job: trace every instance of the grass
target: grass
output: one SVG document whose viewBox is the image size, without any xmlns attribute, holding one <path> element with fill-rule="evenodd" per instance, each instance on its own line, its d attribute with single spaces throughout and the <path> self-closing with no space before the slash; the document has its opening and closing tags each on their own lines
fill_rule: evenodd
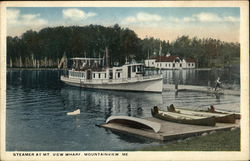
<svg viewBox="0 0 250 161">
<path fill-rule="evenodd" d="M 232 131 L 219 131 L 215 133 L 206 135 L 207 136 L 202 136 L 192 137 L 184 140 L 178 141 L 169 142 L 164 145 L 147 147 L 137 150 L 140 151 L 240 151 L 240 129 L 238 128 Z"/>
</svg>

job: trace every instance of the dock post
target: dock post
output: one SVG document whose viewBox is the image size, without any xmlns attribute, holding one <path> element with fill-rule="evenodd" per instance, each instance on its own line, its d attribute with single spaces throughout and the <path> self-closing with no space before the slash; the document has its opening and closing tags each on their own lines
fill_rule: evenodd
<svg viewBox="0 0 250 161">
<path fill-rule="evenodd" d="M 178 91 L 178 81 L 176 81 L 175 86 L 175 91 Z"/>
<path fill-rule="evenodd" d="M 210 79 L 208 82 L 207 89 L 210 90 L 211 90 L 211 84 Z"/>
<path fill-rule="evenodd" d="M 208 81 L 208 89 L 210 87 L 211 83 L 212 82 Z"/>
</svg>

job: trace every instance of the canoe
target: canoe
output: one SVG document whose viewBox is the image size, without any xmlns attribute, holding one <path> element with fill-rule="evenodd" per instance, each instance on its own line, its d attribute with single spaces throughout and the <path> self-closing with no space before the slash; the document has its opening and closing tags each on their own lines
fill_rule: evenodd
<svg viewBox="0 0 250 161">
<path fill-rule="evenodd" d="M 209 117 L 197 116 L 187 115 L 175 112 L 171 112 L 163 111 L 160 110 L 156 111 L 153 109 L 151 109 L 151 113 L 153 117 L 168 121 L 179 123 L 186 124 L 196 125 L 209 126 L 215 126 L 216 123 L 215 118 L 214 116 Z"/>
<path fill-rule="evenodd" d="M 160 123 L 154 122 L 144 119 L 134 117 L 126 116 L 111 116 L 106 120 L 106 124 L 111 123 L 116 123 L 120 124 L 124 126 L 132 127 L 133 128 L 146 130 L 147 129 L 151 129 L 156 133 L 158 133 L 160 131 L 161 125 Z"/>
<path fill-rule="evenodd" d="M 176 110 L 177 111 L 183 114 L 197 116 L 209 117 L 214 116 L 216 121 L 216 122 L 223 123 L 235 123 L 237 117 L 236 114 L 232 113 L 222 113 L 216 112 L 202 111 L 198 111 L 185 109 L 181 109 L 175 108 Z"/>
<path fill-rule="evenodd" d="M 234 114 L 235 115 L 235 119 L 240 119 L 241 117 L 240 113 L 226 111 L 220 110 L 216 110 L 213 112 L 206 110 L 200 110 L 198 111 L 212 113 L 225 114 Z"/>
</svg>

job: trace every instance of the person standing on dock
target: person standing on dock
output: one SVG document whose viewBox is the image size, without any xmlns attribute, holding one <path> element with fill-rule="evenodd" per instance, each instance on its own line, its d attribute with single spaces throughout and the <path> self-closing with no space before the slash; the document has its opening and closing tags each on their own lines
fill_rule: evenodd
<svg viewBox="0 0 250 161">
<path fill-rule="evenodd" d="M 216 81 L 215 90 L 216 92 L 217 88 L 221 88 L 221 86 L 220 77 L 218 77 Z"/>
</svg>

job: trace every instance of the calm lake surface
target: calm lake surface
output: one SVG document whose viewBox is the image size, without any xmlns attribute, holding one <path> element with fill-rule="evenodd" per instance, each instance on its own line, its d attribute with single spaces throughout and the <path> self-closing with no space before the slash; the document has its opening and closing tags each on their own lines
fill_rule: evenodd
<svg viewBox="0 0 250 161">
<path fill-rule="evenodd" d="M 104 123 L 107 118 L 112 115 L 122 115 L 133 116 L 142 118 L 151 116 L 150 110 L 154 105 L 158 105 L 163 108 L 172 103 L 176 106 L 190 108 L 194 109 L 199 108 L 206 108 L 212 104 L 217 108 L 226 110 L 239 112 L 239 108 L 240 96 L 223 95 L 219 96 L 218 95 L 194 92 L 180 92 L 177 94 L 173 92 L 164 92 L 163 94 L 124 92 L 117 91 L 89 90 L 68 86 L 59 81 L 61 71 L 43 70 L 39 71 L 31 70 L 8 70 L 7 75 L 7 82 L 6 127 L 6 151 L 104 151 L 131 150 L 147 146 L 163 144 L 159 142 L 113 132 L 94 125 Z M 177 80 L 182 84 L 187 84 L 206 85 L 209 80 L 214 81 L 219 74 L 225 82 L 239 89 L 239 71 L 229 73 L 227 70 L 207 71 L 192 70 L 172 71 L 163 71 L 164 83 L 173 83 Z M 67 116 L 66 113 L 74 110 L 80 108 L 82 114 L 73 116 Z"/>
</svg>

